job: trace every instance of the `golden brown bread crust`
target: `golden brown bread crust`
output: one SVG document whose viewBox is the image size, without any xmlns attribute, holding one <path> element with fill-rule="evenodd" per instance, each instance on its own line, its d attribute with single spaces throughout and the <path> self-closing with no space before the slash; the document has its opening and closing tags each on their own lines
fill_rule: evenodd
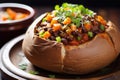
<svg viewBox="0 0 120 80">
<path fill-rule="evenodd" d="M 114 60 L 116 56 L 116 53 L 113 46 L 111 42 L 107 41 L 110 40 L 108 35 L 106 34 L 100 34 L 96 36 L 93 40 L 86 43 L 82 45 L 81 44 L 78 48 L 71 50 L 69 50 L 65 53 L 67 54 L 64 59 L 64 71 L 66 71 L 68 73 L 72 73 L 76 74 L 76 73 L 80 74 L 80 73 L 84 74 L 89 72 L 87 71 L 91 72 L 95 70 L 97 70 L 103 67 L 104 67 Z M 102 37 L 105 36 L 105 38 Z"/>
<path fill-rule="evenodd" d="M 95 71 L 108 65 L 113 61 L 115 60 L 118 55 L 118 54 L 120 51 L 120 37 L 117 35 L 120 35 L 120 32 L 114 27 L 115 28 L 111 28 L 113 25 L 109 28 L 111 29 L 106 30 L 107 33 L 102 33 L 97 35 L 90 41 L 78 46 L 65 46 L 61 43 L 58 43 L 54 41 L 47 41 L 42 39 L 35 35 L 34 34 L 34 29 L 36 26 L 45 15 L 44 13 L 42 16 L 41 16 L 36 20 L 33 23 L 29 28 L 26 33 L 24 38 L 22 48 L 26 56 L 29 60 L 30 62 L 39 67 L 43 69 L 49 70 L 49 71 L 69 73 L 70 74 L 84 74 Z M 108 23 L 111 24 L 113 23 Z"/>
<path fill-rule="evenodd" d="M 113 42 L 115 49 L 117 52 L 118 54 L 120 51 L 120 33 L 119 28 L 114 25 L 110 20 L 108 23 L 109 27 L 110 26 L 106 31 L 110 36 Z"/>
</svg>

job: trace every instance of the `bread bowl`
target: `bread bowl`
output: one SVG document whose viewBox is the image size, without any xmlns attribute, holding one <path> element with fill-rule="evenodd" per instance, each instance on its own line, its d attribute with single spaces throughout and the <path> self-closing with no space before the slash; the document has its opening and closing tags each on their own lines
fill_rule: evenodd
<svg viewBox="0 0 120 80">
<path fill-rule="evenodd" d="M 53 11 L 49 13 L 46 13 L 37 18 L 28 29 L 25 35 L 22 46 L 23 51 L 28 60 L 33 64 L 38 67 L 49 71 L 61 73 L 74 74 L 86 74 L 100 69 L 108 65 L 114 61 L 117 57 L 119 55 L 120 49 L 120 36 L 119 38 L 120 33 L 118 27 L 115 26 L 112 22 L 104 20 L 102 17 L 90 10 L 86 8 L 85 8 L 81 5 L 71 4 L 65 3 L 60 7 L 57 5 Z M 72 14 L 64 13 L 64 11 L 70 11 L 75 8 L 73 7 L 78 8 L 79 6 L 80 12 L 80 17 L 82 14 L 81 20 L 78 16 L 76 12 L 72 15 L 72 17 L 68 16 Z M 64 32 L 67 36 L 66 37 L 59 34 Z M 78 31 L 78 34 L 80 33 L 81 35 L 77 35 L 72 32 Z M 54 14 L 58 13 L 60 16 L 56 18 Z M 65 9 L 64 10 L 61 14 L 59 14 L 61 9 Z M 66 42 L 61 39 L 65 38 L 67 42 Z M 84 12 L 86 9 L 86 13 L 82 13 L 82 11 Z M 72 38 L 66 38 L 71 36 L 72 34 Z M 69 14 L 68 15 L 64 17 L 63 15 Z M 57 21 L 51 21 L 55 19 L 56 20 L 57 18 Z M 85 23 L 90 22 L 90 25 Z M 75 28 L 70 26 L 73 25 L 75 26 Z M 75 20 L 79 20 L 79 23 L 76 21 Z M 72 31 L 71 32 L 67 30 L 69 29 Z M 73 15 L 75 19 L 72 19 Z M 98 24 L 95 25 L 96 21 Z M 54 28 L 56 27 L 56 24 L 58 28 Z M 50 31 L 52 28 L 52 32 Z M 69 19 L 66 21 L 64 20 Z M 87 34 L 87 39 L 86 37 Z M 67 25 L 67 29 L 66 28 Z"/>
</svg>

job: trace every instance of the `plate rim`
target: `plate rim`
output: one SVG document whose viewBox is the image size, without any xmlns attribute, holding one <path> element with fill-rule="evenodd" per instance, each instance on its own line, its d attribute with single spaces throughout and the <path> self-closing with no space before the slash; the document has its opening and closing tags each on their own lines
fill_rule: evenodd
<svg viewBox="0 0 120 80">
<path fill-rule="evenodd" d="M 12 48 L 13 47 L 19 42 L 23 40 L 24 36 L 24 35 L 25 34 L 21 35 L 11 40 L 7 43 L 1 48 L 1 49 L 5 48 L 4 49 L 3 51 L 2 49 L 1 60 L 4 66 L 5 67 L 11 72 L 18 76 L 19 76 L 19 79 L 21 77 L 27 79 L 31 79 L 36 80 L 43 79 L 47 80 L 48 79 L 49 80 L 51 78 L 45 78 L 47 77 L 40 76 L 29 74 L 26 72 L 20 69 L 19 69 L 13 65 L 9 57 L 9 53 Z M 1 67 L 1 62 L 0 65 Z M 63 80 L 62 78 L 61 80 Z M 0 52 L 1 52 L 1 51 L 0 50 Z M 10 67 L 9 68 L 9 66 L 10 66 Z"/>
<path fill-rule="evenodd" d="M 8 42 L 4 45 L 3 46 L 0 50 L 0 62 L 1 60 L 0 65 L 0 69 L 8 75 L 10 75 L 6 73 L 6 69 L 7 70 L 11 73 L 9 74 L 14 74 L 9 76 L 13 77 L 17 79 L 24 80 L 28 79 L 31 80 L 31 79 L 34 80 L 98 80 L 102 79 L 98 77 L 95 77 L 88 79 L 89 78 L 85 79 L 63 79 L 57 78 L 55 79 L 42 76 L 38 76 L 36 75 L 30 74 L 20 69 L 13 65 L 9 57 L 9 53 L 12 48 L 18 43 L 24 39 L 25 34 L 23 34 L 19 36 L 15 38 L 14 38 Z M 109 78 L 111 75 L 109 74 L 110 75 L 106 75 L 106 77 L 103 77 L 103 79 Z M 4 66 L 5 70 L 3 68 Z M 10 66 L 12 67 L 9 67 Z"/>
<path fill-rule="evenodd" d="M 2 75 L 5 76 L 3 75 L 8 75 L 10 77 L 16 79 L 18 79 L 25 80 L 21 77 L 16 75 L 10 71 L 6 68 L 5 67 L 3 63 L 2 57 L 4 49 L 7 45 L 9 42 L 8 42 L 2 46 L 0 50 L 0 69 L 1 73 L 1 78 L 3 78 L 5 77 L 2 77 Z"/>
</svg>

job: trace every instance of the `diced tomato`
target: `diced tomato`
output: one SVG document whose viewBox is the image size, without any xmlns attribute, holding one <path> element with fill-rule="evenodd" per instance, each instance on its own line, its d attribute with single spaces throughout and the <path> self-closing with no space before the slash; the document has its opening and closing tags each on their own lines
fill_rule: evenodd
<svg viewBox="0 0 120 80">
<path fill-rule="evenodd" d="M 51 32 L 47 31 L 43 34 L 43 38 L 47 39 L 48 38 L 52 35 L 49 33 Z"/>
<path fill-rule="evenodd" d="M 96 20 L 100 22 L 101 24 L 106 25 L 107 22 L 102 18 L 104 17 L 98 16 L 97 15 Z"/>
<path fill-rule="evenodd" d="M 51 24 L 51 26 L 54 24 L 58 23 L 58 21 L 54 19 L 52 19 Z"/>
<path fill-rule="evenodd" d="M 58 24 L 54 24 L 52 28 L 53 28 L 53 31 L 57 31 L 61 29 L 61 24 L 57 23 Z"/>
<path fill-rule="evenodd" d="M 83 39 L 84 40 L 86 41 L 89 40 L 88 34 L 84 34 Z"/>
<path fill-rule="evenodd" d="M 92 28 L 92 24 L 88 22 L 89 23 L 85 23 L 84 26 L 87 31 L 88 31 Z"/>
<path fill-rule="evenodd" d="M 79 45 L 79 42 L 75 40 L 74 40 L 69 43 L 72 45 Z"/>
<path fill-rule="evenodd" d="M 52 19 L 52 15 L 48 14 L 47 15 L 45 18 L 49 23 Z"/>
<path fill-rule="evenodd" d="M 72 31 L 75 31 L 77 29 L 76 25 L 72 25 L 70 26 Z"/>
<path fill-rule="evenodd" d="M 69 24 L 71 23 L 71 18 L 67 17 L 63 22 L 63 24 L 66 24 L 64 25 Z"/>
</svg>

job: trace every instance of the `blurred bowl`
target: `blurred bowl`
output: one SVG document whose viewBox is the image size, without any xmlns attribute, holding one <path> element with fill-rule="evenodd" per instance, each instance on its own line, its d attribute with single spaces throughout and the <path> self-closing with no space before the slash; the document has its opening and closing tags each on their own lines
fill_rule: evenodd
<svg viewBox="0 0 120 80">
<path fill-rule="evenodd" d="M 17 20 L 5 21 L 0 21 L 0 38 L 1 36 L 0 41 L 0 47 L 8 41 L 13 38 L 21 34 L 25 33 L 26 30 L 33 21 L 34 19 L 35 12 L 33 8 L 27 5 L 16 3 L 1 3 L 0 6 L 0 11 L 4 11 L 8 8 L 9 8 L 16 12 L 24 13 L 28 14 L 28 16 L 22 19 Z"/>
</svg>

